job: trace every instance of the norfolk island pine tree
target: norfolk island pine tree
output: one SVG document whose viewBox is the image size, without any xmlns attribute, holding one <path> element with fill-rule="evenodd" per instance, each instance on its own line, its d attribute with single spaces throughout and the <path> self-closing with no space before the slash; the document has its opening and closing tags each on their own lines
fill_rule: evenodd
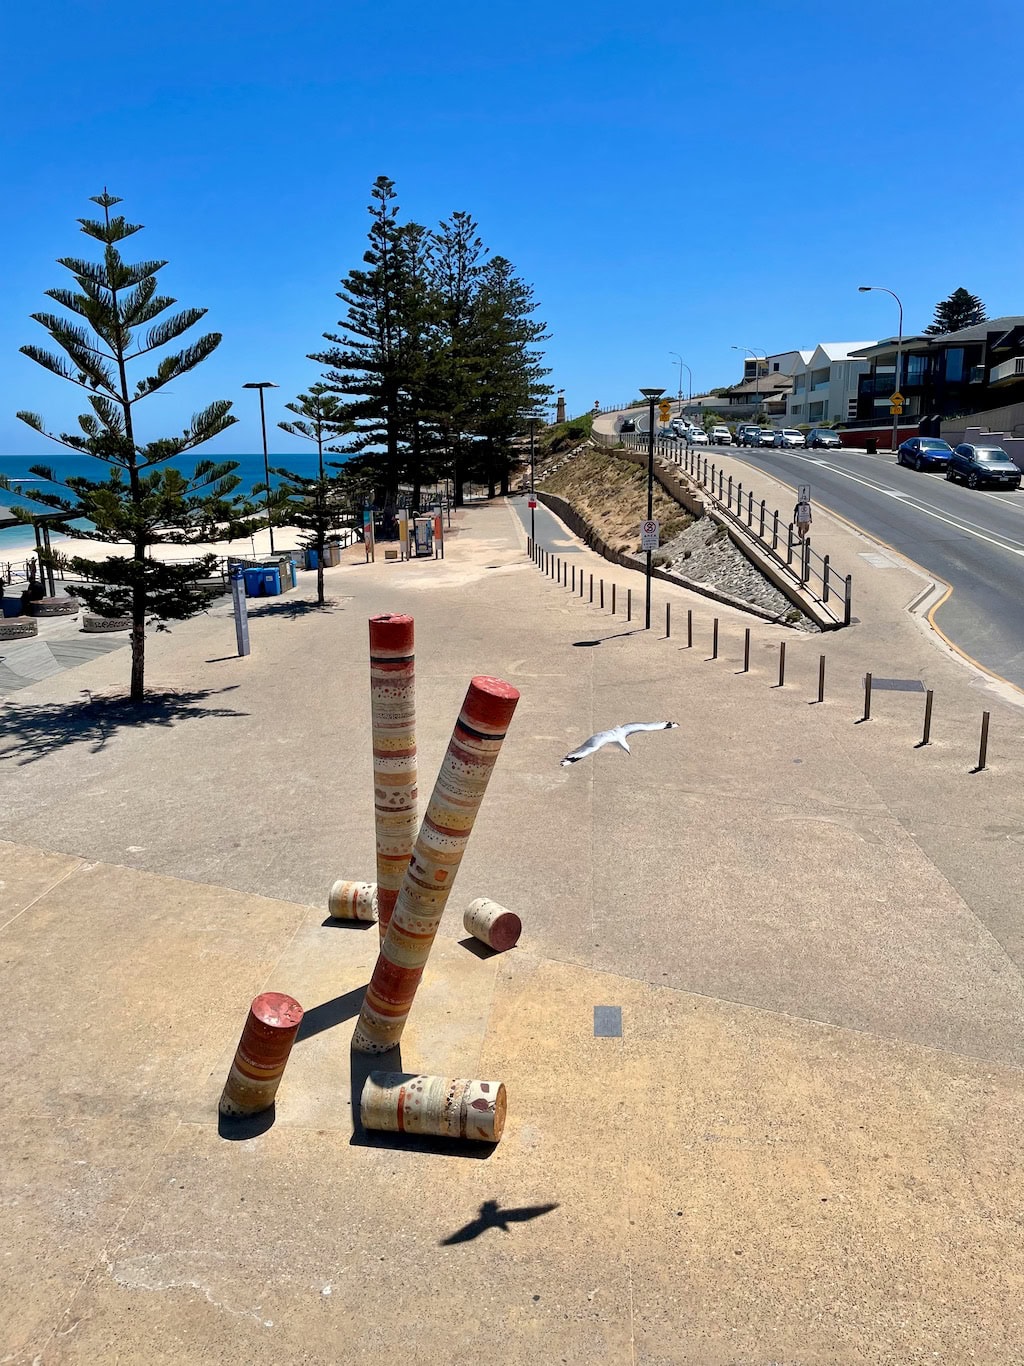
<svg viewBox="0 0 1024 1366">
<path fill-rule="evenodd" d="M 32 314 L 64 356 L 27 344 L 21 352 L 87 394 L 91 411 L 78 417 L 81 433 L 48 433 L 40 415 L 22 410 L 17 416 L 41 434 L 74 451 L 94 457 L 108 467 L 105 480 L 73 475 L 60 482 L 46 465 L 32 466 L 32 474 L 62 486 L 64 493 L 35 492 L 32 497 L 67 515 L 54 527 L 76 537 L 108 543 L 131 543 L 133 555 L 72 559 L 72 569 L 94 580 L 77 591 L 87 606 L 105 616 L 131 616 L 131 700 L 141 702 L 145 691 L 145 634 L 147 622 L 166 630 L 165 621 L 186 619 L 205 609 L 220 590 L 202 585 L 217 562 L 212 554 L 179 566 L 154 559 L 148 552 L 159 544 L 194 544 L 249 531 L 240 519 L 247 511 L 237 500 L 237 462 L 199 461 L 190 477 L 167 463 L 213 438 L 237 421 L 227 400 L 217 400 L 193 417 L 181 434 L 139 443 L 134 406 L 200 365 L 220 344 L 220 333 L 208 333 L 182 350 L 162 357 L 151 374 L 130 385 L 127 368 L 134 361 L 162 349 L 203 319 L 206 309 L 188 309 L 156 322 L 177 300 L 157 294 L 157 273 L 167 262 L 152 260 L 125 264 L 117 245 L 142 228 L 109 211 L 122 200 L 105 192 L 90 199 L 103 210 L 103 220 L 79 219 L 82 232 L 103 244 L 103 260 L 96 262 L 67 256 L 58 260 L 74 277 L 79 289 L 55 288 L 45 293 L 82 322 L 47 313 Z M 85 518 L 91 525 L 85 530 L 67 524 Z M 137 343 L 134 331 L 149 327 Z"/>
</svg>

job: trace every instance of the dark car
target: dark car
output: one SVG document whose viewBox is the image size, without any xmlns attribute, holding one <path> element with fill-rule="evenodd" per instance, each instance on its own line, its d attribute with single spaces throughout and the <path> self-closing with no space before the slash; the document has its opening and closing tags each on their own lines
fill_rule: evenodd
<svg viewBox="0 0 1024 1366">
<path fill-rule="evenodd" d="M 806 437 L 806 445 L 810 448 L 841 448 L 842 444 L 840 437 L 834 430 L 825 428 L 818 428 L 809 430 Z"/>
<path fill-rule="evenodd" d="M 760 442 L 761 429 L 756 426 L 747 426 L 742 429 L 742 434 L 738 433 L 739 439 L 737 443 L 745 447 L 757 447 Z"/>
<path fill-rule="evenodd" d="M 636 423 L 634 419 L 630 418 L 624 418 L 621 423 L 619 429 L 620 432 L 630 433 L 636 431 Z"/>
<path fill-rule="evenodd" d="M 947 480 L 963 479 L 971 489 L 986 483 L 1005 488 L 1019 489 L 1021 482 L 1021 470 L 1001 447 L 970 444 L 960 444 L 952 451 L 946 471 Z"/>
<path fill-rule="evenodd" d="M 919 471 L 929 468 L 947 468 L 953 452 L 948 443 L 941 439 L 928 437 L 915 437 L 901 443 L 897 452 L 897 465 L 912 465 Z"/>
</svg>

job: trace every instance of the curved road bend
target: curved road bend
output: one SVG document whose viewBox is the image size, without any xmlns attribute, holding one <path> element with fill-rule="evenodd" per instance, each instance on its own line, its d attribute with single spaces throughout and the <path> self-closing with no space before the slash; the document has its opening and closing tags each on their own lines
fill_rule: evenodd
<svg viewBox="0 0 1024 1366">
<path fill-rule="evenodd" d="M 944 473 L 922 473 L 897 465 L 892 455 L 868 456 L 852 452 L 751 450 L 730 448 L 730 454 L 790 484 L 810 483 L 813 500 L 829 508 L 896 549 L 951 586 L 953 591 L 932 617 L 938 627 L 956 645 L 986 668 L 1024 690 L 1024 491 L 977 491 L 946 481 Z"/>
</svg>

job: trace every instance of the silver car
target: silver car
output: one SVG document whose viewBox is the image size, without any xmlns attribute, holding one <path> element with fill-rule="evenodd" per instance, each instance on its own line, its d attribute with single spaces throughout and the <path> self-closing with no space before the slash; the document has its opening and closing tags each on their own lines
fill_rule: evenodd
<svg viewBox="0 0 1024 1366">
<path fill-rule="evenodd" d="M 776 433 L 774 429 L 766 428 L 760 429 L 757 444 L 761 447 L 774 446 Z"/>
<path fill-rule="evenodd" d="M 798 430 L 790 429 L 774 431 L 772 444 L 778 448 L 788 448 L 805 447 L 806 443 L 804 435 Z"/>
</svg>

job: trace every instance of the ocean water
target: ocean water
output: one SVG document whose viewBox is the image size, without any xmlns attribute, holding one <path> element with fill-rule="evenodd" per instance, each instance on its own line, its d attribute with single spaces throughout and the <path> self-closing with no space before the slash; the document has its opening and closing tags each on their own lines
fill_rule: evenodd
<svg viewBox="0 0 1024 1366">
<path fill-rule="evenodd" d="M 28 455 L 0 455 L 0 475 L 23 484 L 26 497 L 31 497 L 34 491 L 62 492 L 58 487 L 30 474 L 30 466 L 44 465 L 50 468 L 58 480 L 75 475 L 83 475 L 96 479 L 104 477 L 104 466 L 94 458 L 61 452 L 57 454 L 39 453 Z M 263 453 L 223 456 L 211 451 L 210 459 L 237 462 L 236 473 L 241 481 L 240 492 L 249 493 L 255 485 L 264 482 Z M 34 545 L 34 534 L 31 527 L 17 526 L 0 532 L 0 562 L 18 560 L 31 552 Z M 269 465 L 286 468 L 301 475 L 315 476 L 317 469 L 316 448 L 269 456 Z M 189 473 L 205 455 L 201 450 L 170 463 Z M 17 504 L 19 500 L 0 487 L 0 504 Z M 50 538 L 55 547 L 64 538 L 54 533 Z M 328 456 L 326 460 L 339 460 L 338 456 Z M 271 483 L 277 482 L 272 474 Z"/>
</svg>

